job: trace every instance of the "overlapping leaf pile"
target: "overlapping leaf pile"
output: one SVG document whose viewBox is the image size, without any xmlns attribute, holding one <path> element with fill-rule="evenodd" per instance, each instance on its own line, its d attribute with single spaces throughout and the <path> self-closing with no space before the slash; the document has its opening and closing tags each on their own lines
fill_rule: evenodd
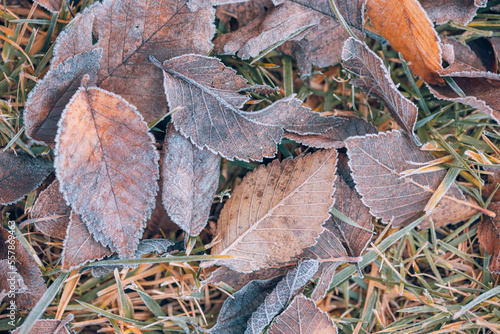
<svg viewBox="0 0 500 334">
<path fill-rule="evenodd" d="M 286 137 L 318 151 L 264 164 L 247 174 L 232 192 L 219 215 L 212 254 L 232 257 L 203 263 L 203 267 L 222 265 L 206 283 L 225 282 L 240 290 L 225 302 L 212 333 L 259 333 L 273 322 L 268 333 L 290 333 L 291 328 L 298 333 L 336 333 L 336 327 L 313 303 L 324 297 L 339 265 L 348 262 L 359 263 L 373 233 L 372 216 L 397 228 L 427 213 L 436 226 L 459 222 L 479 212 L 495 215 L 467 199 L 453 182 L 445 182 L 446 170 L 426 167 L 435 163 L 432 155 L 419 149 L 420 142 L 414 131 L 419 108 L 399 92 L 381 58 L 360 40 L 366 35 L 386 41 L 408 61 L 414 74 L 422 78 L 436 97 L 471 105 L 499 122 L 500 101 L 494 92 L 500 83 L 495 61 L 488 65 L 458 41 L 440 39 L 430 20 L 469 22 L 481 4 L 452 1 L 445 11 L 433 2 L 408 0 L 337 1 L 335 11 L 329 0 L 252 0 L 248 1 L 216 0 L 105 0 L 83 11 L 57 40 L 50 70 L 29 95 L 24 114 L 27 135 L 35 142 L 52 148 L 55 156 L 54 167 L 47 160 L 4 152 L 0 157 L 2 176 L 1 203 L 13 203 L 38 187 L 54 168 L 57 179 L 39 195 L 31 215 L 38 229 L 47 235 L 64 241 L 61 270 L 69 271 L 114 253 L 123 260 L 143 256 L 139 242 L 155 206 L 160 187 L 163 207 L 171 218 L 188 236 L 197 236 L 205 228 L 218 185 L 221 159 L 262 162 L 266 158 L 275 158 L 279 142 Z M 400 129 L 380 134 L 375 127 L 363 118 L 324 116 L 307 108 L 292 94 L 253 112 L 245 109 L 255 91 L 263 96 L 277 94 L 271 87 L 253 85 L 215 57 L 206 56 L 212 48 L 219 54 L 237 54 L 239 58 L 257 60 L 276 48 L 295 57 L 303 79 L 316 67 L 327 67 L 340 62 L 353 77 L 349 82 L 381 100 Z M 487 252 L 494 255 L 490 270 L 499 272 L 498 223 L 493 217 L 482 224 L 478 233 Z M 215 17 L 228 25 L 230 16 L 236 17 L 240 28 L 215 38 Z M 148 130 L 168 118 L 164 143 L 158 143 Z M 311 280 L 317 280 L 309 299 L 300 293 Z M 18 267 L 20 290 L 24 288 L 26 276 Z M 51 1 L 47 8 L 57 10 L 57 3 Z M 168 240 L 158 252 L 168 252 Z M 458 212 L 454 217 L 442 213 L 451 210 Z M 406 17 L 404 22 L 388 19 Z M 451 77 L 456 86 L 447 85 Z M 443 57 L 449 65 L 443 68 Z"/>
</svg>

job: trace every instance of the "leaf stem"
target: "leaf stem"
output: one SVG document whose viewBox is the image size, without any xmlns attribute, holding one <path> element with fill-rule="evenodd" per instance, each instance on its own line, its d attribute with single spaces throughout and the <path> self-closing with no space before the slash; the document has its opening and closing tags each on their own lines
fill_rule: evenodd
<svg viewBox="0 0 500 334">
<path fill-rule="evenodd" d="M 359 40 L 359 39 L 353 32 L 347 23 L 338 9 L 336 5 L 335 0 L 330 0 L 330 3 L 337 18 L 344 28 L 345 28 L 349 35 L 357 40 Z"/>
</svg>

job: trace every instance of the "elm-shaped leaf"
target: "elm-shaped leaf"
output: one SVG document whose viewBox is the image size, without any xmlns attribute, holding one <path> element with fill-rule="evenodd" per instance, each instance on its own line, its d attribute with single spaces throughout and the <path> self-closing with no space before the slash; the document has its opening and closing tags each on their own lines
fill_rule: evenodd
<svg viewBox="0 0 500 334">
<path fill-rule="evenodd" d="M 57 125 L 63 111 L 67 104 L 79 88 L 84 75 L 89 75 L 89 84 L 95 82 L 96 78 L 96 74 L 102 57 L 102 48 L 97 49 L 70 57 L 56 67 L 51 69 L 29 94 L 24 112 L 24 120 L 26 128 L 26 134 L 35 141 L 40 143 L 44 143 L 53 148 L 55 147 L 55 139 L 57 132 Z"/>
<path fill-rule="evenodd" d="M 81 87 L 77 92 L 64 111 L 59 124 L 59 132 L 56 138 L 55 161 L 57 175 L 62 193 L 67 201 L 86 224 L 90 233 L 105 246 L 114 246 L 122 258 L 133 257 L 147 220 L 155 204 L 155 197 L 158 189 L 157 180 L 159 176 L 158 165 L 159 155 L 154 145 L 154 138 L 148 132 L 148 128 L 136 108 L 117 95 L 98 88 Z"/>
<path fill-rule="evenodd" d="M 44 180 L 54 169 L 52 163 L 47 160 L 40 158 L 34 158 L 25 153 L 9 150 L 0 152 L 0 205 L 7 205 L 12 204 L 20 200 L 29 193 L 39 187 Z"/>
<path fill-rule="evenodd" d="M 278 283 L 276 287 L 265 299 L 261 306 L 254 312 L 249 320 L 245 334 L 259 334 L 271 321 L 288 303 L 312 278 L 318 270 L 319 262 L 315 260 L 307 260 L 299 262 L 296 268 L 291 271 Z"/>
<path fill-rule="evenodd" d="M 499 216 L 500 212 L 500 202 L 496 202 L 491 204 L 488 208 L 497 214 L 496 218 L 487 217 L 479 224 L 478 231 L 478 238 L 480 243 L 487 253 L 491 256 L 490 259 L 488 268 L 492 273 L 500 274 L 500 220 Z"/>
<path fill-rule="evenodd" d="M 163 203 L 170 218 L 180 227 L 190 235 L 197 236 L 203 229 L 207 222 L 214 195 L 218 185 L 220 169 L 220 157 L 207 150 L 200 150 L 187 139 L 178 133 L 170 122 L 168 128 L 164 146 L 164 156 L 162 162 L 162 174 L 163 184 L 162 191 Z"/>
<path fill-rule="evenodd" d="M 421 5 L 427 13 L 430 19 L 438 24 L 443 24 L 452 21 L 462 25 L 467 25 L 476 15 L 477 8 L 486 7 L 487 3 L 487 0 L 442 0 L 438 1 L 434 0 L 420 0 Z"/>
<path fill-rule="evenodd" d="M 385 66 L 381 58 L 376 55 L 366 44 L 353 38 L 349 38 L 344 44 L 342 55 L 343 65 L 349 71 L 359 76 L 359 78 L 351 79 L 350 83 L 355 86 L 360 87 L 383 100 L 391 115 L 398 125 L 413 136 L 414 129 L 418 114 L 418 109 L 415 104 L 406 98 L 401 94 L 392 80 L 389 72 Z M 418 143 L 418 137 L 414 137 Z"/>
<path fill-rule="evenodd" d="M 441 170 L 421 174 L 403 175 L 402 172 L 415 168 L 414 163 L 426 163 L 434 159 L 428 152 L 420 151 L 413 141 L 400 131 L 392 131 L 387 133 L 380 133 L 376 135 L 368 135 L 364 137 L 353 137 L 346 140 L 346 144 L 352 176 L 356 184 L 356 189 L 362 197 L 363 203 L 369 207 L 371 214 L 378 218 L 382 218 L 383 223 L 392 222 L 393 226 L 400 226 L 407 220 L 423 212 L 424 208 L 444 177 L 446 172 Z M 444 199 L 457 199 L 461 201 L 465 200 L 464 196 L 454 184 L 448 191 Z"/>
<path fill-rule="evenodd" d="M 182 135 L 190 138 L 197 147 L 206 148 L 228 159 L 253 160 L 262 161 L 264 157 L 273 157 L 284 130 L 302 134 L 319 134 L 325 132 L 335 124 L 344 124 L 346 119 L 334 117 L 323 117 L 308 108 L 301 106 L 301 101 L 292 96 L 282 99 L 259 111 L 249 112 L 240 110 L 242 104 L 248 100 L 247 96 L 237 93 L 250 87 L 244 78 L 236 74 L 234 70 L 225 66 L 218 59 L 196 55 L 186 55 L 165 61 L 163 65 L 153 58 L 150 59 L 164 70 L 165 77 L 164 84 L 170 110 L 178 110 L 171 116 L 175 127 Z"/>
<path fill-rule="evenodd" d="M 230 297 L 226 299 L 219 313 L 219 316 L 216 323 L 209 331 L 209 333 L 218 334 L 228 334 L 243 333 L 246 329 L 248 320 L 264 301 L 269 294 L 273 291 L 276 286 L 281 280 L 282 276 L 278 276 L 267 280 L 254 280 L 245 285 L 242 289 L 236 292 Z"/>
<path fill-rule="evenodd" d="M 63 244 L 62 261 L 61 271 L 68 272 L 90 261 L 94 261 L 113 254 L 111 250 L 95 240 L 93 236 L 89 231 L 86 225 L 79 216 L 75 212 L 71 212 L 69 224 L 66 233 L 66 237 Z"/>
<path fill-rule="evenodd" d="M 275 322 L 271 326 L 268 331 L 268 334 L 337 334 L 337 328 L 326 312 L 324 312 L 317 308 L 314 302 L 303 295 L 297 295 L 285 311 L 277 317 Z"/>
<path fill-rule="evenodd" d="M 400 52 L 405 59 L 409 64 L 410 69 L 428 83 L 435 84 L 444 85 L 444 81 L 436 72 L 442 68 L 441 50 L 437 33 L 434 29 L 431 21 L 422 7 L 417 0 L 366 0 L 366 12 L 370 19 L 375 31 L 386 39 L 396 51 Z"/>
<path fill-rule="evenodd" d="M 231 197 L 226 203 L 220 214 L 217 229 L 217 238 L 221 241 L 212 248 L 212 254 L 237 256 L 237 258 L 221 262 L 234 270 L 245 272 L 289 262 L 301 254 L 303 249 L 315 243 L 315 239 L 323 230 L 322 224 L 329 216 L 329 210 L 333 203 L 333 185 L 335 178 L 336 150 L 323 150 L 315 153 L 301 156 L 294 159 L 287 159 L 282 162 L 275 160 L 267 166 L 262 166 L 249 173 L 234 190 Z"/>
<path fill-rule="evenodd" d="M 35 221 L 35 225 L 38 230 L 44 234 L 53 238 L 64 240 L 66 235 L 66 232 L 70 219 L 71 208 L 67 204 L 62 194 L 59 190 L 59 181 L 55 180 L 52 184 L 47 187 L 38 197 L 31 212 L 31 219 Z"/>
<path fill-rule="evenodd" d="M 164 116 L 167 112 L 167 105 L 162 87 L 162 72 L 146 59 L 152 54 L 158 59 L 163 60 L 189 53 L 208 54 L 212 48 L 211 40 L 215 32 L 214 19 L 215 9 L 208 7 L 192 12 L 188 8 L 185 0 L 108 0 L 94 4 L 77 17 L 73 26 L 69 27 L 58 37 L 51 66 L 53 68 L 68 58 L 80 53 L 98 48 L 104 49 L 97 76 L 97 87 L 116 93 L 138 108 L 147 123 Z"/>
</svg>

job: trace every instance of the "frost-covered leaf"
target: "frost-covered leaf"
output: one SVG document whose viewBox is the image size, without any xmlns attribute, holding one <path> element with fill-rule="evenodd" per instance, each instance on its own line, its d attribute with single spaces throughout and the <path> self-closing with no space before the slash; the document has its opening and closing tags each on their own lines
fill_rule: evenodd
<svg viewBox="0 0 500 334">
<path fill-rule="evenodd" d="M 68 272 L 90 261 L 94 261 L 113 254 L 111 250 L 95 240 L 93 236 L 89 231 L 86 225 L 79 216 L 75 212 L 71 212 L 69 224 L 66 233 L 66 237 L 63 244 L 62 261 L 61 271 Z"/>
<path fill-rule="evenodd" d="M 31 212 L 31 219 L 35 220 L 35 226 L 39 231 L 48 236 L 62 240 L 65 239 L 67 227 L 69 223 L 71 209 L 67 204 L 62 194 L 59 190 L 59 181 L 55 180 L 52 184 L 47 187 L 38 197 Z"/>
<path fill-rule="evenodd" d="M 205 226 L 207 222 L 214 195 L 217 189 L 219 178 L 220 157 L 207 150 L 200 150 L 187 139 L 178 133 L 170 122 L 164 144 L 164 157 L 162 163 L 162 172 L 163 186 L 162 191 L 163 203 L 170 218 L 180 227 L 190 235 L 197 236 Z"/>
<path fill-rule="evenodd" d="M 274 8 L 274 3 L 270 0 L 251 0 L 247 1 L 243 1 L 224 5 L 217 7 L 216 16 L 223 25 L 229 28 L 230 21 L 234 19 L 237 21 L 239 27 L 243 27 L 255 18 L 264 14 L 270 9 Z"/>
<path fill-rule="evenodd" d="M 335 179 L 336 150 L 325 150 L 291 159 L 287 159 L 282 162 L 275 160 L 267 166 L 261 166 L 245 176 L 241 183 L 235 188 L 230 199 L 226 203 L 219 217 L 216 237 L 221 241 L 212 248 L 212 254 L 237 256 L 238 258 L 220 262 L 235 270 L 247 272 L 288 262 L 300 255 L 303 249 L 313 244 L 316 238 L 323 230 L 322 224 L 328 217 L 329 210 L 333 203 L 333 183 Z"/>
<path fill-rule="evenodd" d="M 247 327 L 247 322 L 250 318 L 253 312 L 257 310 L 259 306 L 263 303 L 266 298 L 274 289 L 282 277 L 281 276 L 265 280 L 254 280 L 249 283 L 230 297 L 226 299 L 219 313 L 216 325 L 211 328 L 209 332 L 215 334 L 228 334 L 243 333 Z"/>
<path fill-rule="evenodd" d="M 155 204 L 155 196 L 158 188 L 157 181 L 159 176 L 158 165 L 159 155 L 154 145 L 154 139 L 148 132 L 148 127 L 136 109 L 122 98 L 99 88 L 90 88 L 82 87 L 77 92 L 64 111 L 59 124 L 59 132 L 56 138 L 55 164 L 61 191 L 74 210 L 86 223 L 90 233 L 105 246 L 113 245 L 121 256 L 125 258 L 133 256 L 147 220 Z"/>
<path fill-rule="evenodd" d="M 385 66 L 381 58 L 376 55 L 366 44 L 353 38 L 349 38 L 344 44 L 342 55 L 343 64 L 346 69 L 360 77 L 358 78 L 349 80 L 351 84 L 362 88 L 366 91 L 377 96 L 384 101 L 392 117 L 398 125 L 413 135 L 414 129 L 418 114 L 418 108 L 409 100 L 402 95 L 397 88 L 391 78 L 389 72 Z"/>
<path fill-rule="evenodd" d="M 487 253 L 491 256 L 490 259 L 488 268 L 492 273 L 500 274 L 500 216 L 499 218 L 500 210 L 500 202 L 496 202 L 489 205 L 488 209 L 491 210 L 497 214 L 496 218 L 487 217 L 480 223 L 477 232 L 479 241 Z"/>
<path fill-rule="evenodd" d="M 17 293 L 26 292 L 28 288 L 24 282 L 24 278 L 17 272 L 17 268 L 14 266 L 9 266 L 9 259 L 0 259 L 0 302 L 2 302 L 5 298 L 9 296 L 9 293 L 13 290 Z"/>
<path fill-rule="evenodd" d="M 275 322 L 271 326 L 268 331 L 268 334 L 337 334 L 337 328 L 333 322 L 329 317 L 328 313 L 324 312 L 317 308 L 314 302 L 303 295 L 297 295 L 285 311 L 277 317 Z"/>
<path fill-rule="evenodd" d="M 466 44 L 456 39 L 442 36 L 441 38 L 442 44 L 447 44 L 452 46 L 452 59 L 446 61 L 451 64 L 456 62 L 472 66 L 475 70 L 484 71 L 488 71 L 496 73 L 498 68 L 497 63 L 498 61 L 492 44 L 489 39 L 481 38 L 476 39 Z"/>
<path fill-rule="evenodd" d="M 0 152 L 0 205 L 8 205 L 17 202 L 33 190 L 37 189 L 44 180 L 54 169 L 52 163 L 47 160 L 40 158 L 34 158 L 25 153 L 17 152 L 10 150 L 4 151 Z"/>
<path fill-rule="evenodd" d="M 148 56 L 153 55 L 161 61 L 188 53 L 207 54 L 212 48 L 211 40 L 215 32 L 214 19 L 214 9 L 209 7 L 191 13 L 184 0 L 108 0 L 94 4 L 77 17 L 73 26 L 69 27 L 58 37 L 51 66 L 53 68 L 68 58 L 80 53 L 98 48 L 104 49 L 97 76 L 97 87 L 116 93 L 138 108 L 147 123 L 166 115 L 167 105 L 162 87 L 162 72 L 148 61 Z"/>
<path fill-rule="evenodd" d="M 477 8 L 486 7 L 488 1 L 486 0 L 420 0 L 421 5 L 427 13 L 430 19 L 438 24 L 443 24 L 449 21 L 453 21 L 462 25 L 467 25 L 476 15 Z"/>
<path fill-rule="evenodd" d="M 102 56 L 102 49 L 98 48 L 90 52 L 85 52 L 69 58 L 48 72 L 42 80 L 38 81 L 36 86 L 29 94 L 24 112 L 24 120 L 26 127 L 26 132 L 28 136 L 37 142 L 45 143 L 54 149 L 58 122 L 65 107 L 79 87 L 82 79 L 84 75 L 89 75 L 89 83 L 94 83 L 96 79 L 96 75 Z"/>
<path fill-rule="evenodd" d="M 248 325 L 245 334 L 259 334 L 271 321 L 288 303 L 312 278 L 318 270 L 319 262 L 315 260 L 300 261 L 296 268 L 291 271 L 279 282 L 274 290 L 267 296 L 262 304 L 252 315 L 248 321 Z"/>
<path fill-rule="evenodd" d="M 73 333 L 67 328 L 66 324 L 74 319 L 74 316 L 71 314 L 62 320 L 56 319 L 45 319 L 37 320 L 34 326 L 30 330 L 29 334 L 68 334 Z M 22 326 L 11 332 L 12 334 L 16 334 L 21 332 Z"/>
<path fill-rule="evenodd" d="M 15 305 L 18 310 L 31 310 L 47 290 L 44 279 L 41 277 L 42 273 L 37 263 L 36 263 L 20 241 L 6 230 L 0 227 L 0 260 L 8 260 L 14 262 L 15 269 L 9 265 L 9 271 L 16 272 L 22 277 L 24 284 L 19 284 L 20 290 L 16 291 L 14 298 Z M 15 256 L 15 260 L 12 259 L 12 249 L 7 248 L 14 246 Z M 18 279 L 20 277 L 16 275 Z"/>
<path fill-rule="evenodd" d="M 240 110 L 242 104 L 248 100 L 247 96 L 237 93 L 250 87 L 244 78 L 236 74 L 234 70 L 221 63 L 218 59 L 196 55 L 186 55 L 168 60 L 162 65 L 153 59 L 156 64 L 164 70 L 165 78 L 164 83 L 169 107 L 173 110 L 177 110 L 172 117 L 175 128 L 183 135 L 189 137 L 198 148 L 206 148 L 228 159 L 253 160 L 261 161 L 265 157 L 273 157 L 276 152 L 276 145 L 281 139 L 284 130 L 304 134 L 318 134 L 326 131 L 335 124 L 344 124 L 347 120 L 336 117 L 323 117 L 301 105 L 301 101 L 292 96 L 279 100 L 261 111 L 248 112 Z"/>
<path fill-rule="evenodd" d="M 34 0 L 34 1 L 52 13 L 59 12 L 61 8 L 63 0 Z"/>
<path fill-rule="evenodd" d="M 419 150 L 418 146 L 400 131 L 391 131 L 391 132 L 346 139 L 347 152 L 350 160 L 349 165 L 352 171 L 352 176 L 356 184 L 356 189 L 362 197 L 363 202 L 370 208 L 371 214 L 388 224 L 391 220 L 394 227 L 399 226 L 409 219 L 422 212 L 434 191 L 440 184 L 446 172 L 442 170 L 426 173 L 403 176 L 402 172 L 415 168 L 414 163 L 425 163 L 434 159 L 430 154 Z M 465 198 L 459 189 L 454 184 L 445 195 L 445 200 L 455 198 L 463 201 Z"/>
<path fill-rule="evenodd" d="M 341 148 L 345 146 L 344 140 L 352 136 L 362 136 L 371 133 L 376 133 L 378 132 L 375 126 L 363 119 L 355 116 L 350 117 L 346 117 L 346 122 L 340 125 L 336 124 L 332 124 L 332 128 L 324 133 L 317 135 L 303 135 L 291 132 L 285 131 L 284 136 L 289 139 L 293 140 L 304 145 L 317 148 Z M 334 122 L 338 124 L 338 121 Z"/>
<path fill-rule="evenodd" d="M 221 266 L 214 271 L 207 279 L 203 281 L 203 285 L 209 284 L 216 285 L 216 286 L 224 283 L 236 290 L 240 290 L 244 286 L 250 282 L 254 280 L 265 280 L 279 276 L 284 274 L 291 269 L 286 266 L 274 268 L 267 268 L 251 272 L 252 273 L 242 273 L 231 269 L 225 266 Z"/>
<path fill-rule="evenodd" d="M 444 84 L 444 80 L 436 72 L 442 68 L 441 63 L 441 52 L 438 35 L 434 29 L 432 23 L 423 9 L 417 0 L 367 0 L 366 5 L 367 13 L 376 32 L 384 37 L 396 51 L 400 52 L 408 63 L 414 74 L 419 76 L 425 81 L 432 84 Z"/>
</svg>

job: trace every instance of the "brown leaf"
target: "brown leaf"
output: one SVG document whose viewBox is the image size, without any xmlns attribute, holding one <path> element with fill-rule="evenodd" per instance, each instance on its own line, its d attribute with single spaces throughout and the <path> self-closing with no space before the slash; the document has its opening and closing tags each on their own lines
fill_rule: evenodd
<svg viewBox="0 0 500 334">
<path fill-rule="evenodd" d="M 261 166 L 245 176 L 241 183 L 235 188 L 231 197 L 226 203 L 219 217 L 216 237 L 221 241 L 212 248 L 212 254 L 237 256 L 238 258 L 222 262 L 232 269 L 242 272 L 248 272 L 262 268 L 288 262 L 302 253 L 303 249 L 313 244 L 316 238 L 323 230 L 322 224 L 328 217 L 328 212 L 333 202 L 332 194 L 334 190 L 332 186 L 335 179 L 336 150 L 323 150 L 316 153 L 285 160 L 281 163 L 275 160 L 267 166 Z"/>
<path fill-rule="evenodd" d="M 274 290 L 267 296 L 262 304 L 252 315 L 249 320 L 245 334 L 260 334 L 262 331 L 271 321 L 297 293 L 301 289 L 312 279 L 318 269 L 318 261 L 312 260 L 298 262 L 298 266 L 291 271 L 279 282 Z"/>
<path fill-rule="evenodd" d="M 86 52 L 74 56 L 67 59 L 56 67 L 51 69 L 29 94 L 24 112 L 24 120 L 26 128 L 26 134 L 35 141 L 40 143 L 44 143 L 53 148 L 55 147 L 55 138 L 57 131 L 57 125 L 61 115 L 65 107 L 81 84 L 82 77 L 87 74 L 89 75 L 89 84 L 95 82 L 97 72 L 102 55 L 102 49 L 98 48 L 90 52 Z"/>
<path fill-rule="evenodd" d="M 251 0 L 247 1 L 243 0 L 243 2 L 239 2 L 218 6 L 216 12 L 216 16 L 223 25 L 229 28 L 230 21 L 236 18 L 239 28 L 244 26 L 257 17 L 262 15 L 274 7 L 272 0 Z"/>
<path fill-rule="evenodd" d="M 221 266 L 214 271 L 206 280 L 202 281 L 203 285 L 209 284 L 218 286 L 224 283 L 230 286 L 235 290 L 239 290 L 241 289 L 250 282 L 254 280 L 265 280 L 273 278 L 284 274 L 289 271 L 292 267 L 285 266 L 274 268 L 267 268 L 251 272 L 252 273 L 243 273 L 236 271 L 232 270 L 225 266 Z"/>
<path fill-rule="evenodd" d="M 218 186 L 220 167 L 220 157 L 207 150 L 200 150 L 187 139 L 178 133 L 170 122 L 168 128 L 164 146 L 164 158 L 162 162 L 163 194 L 163 203 L 169 216 L 174 222 L 191 236 L 197 236 L 203 229 L 207 223 L 214 195 Z"/>
<path fill-rule="evenodd" d="M 465 220 L 470 218 L 479 212 L 472 207 L 461 204 L 447 198 L 443 198 L 440 202 L 438 207 L 432 212 L 431 217 L 435 228 L 436 228 L 450 224 L 454 224 Z M 430 228 L 430 219 L 426 219 L 419 224 L 419 228 Z M 465 194 L 466 201 L 472 204 L 478 205 L 477 201 L 473 198 L 467 194 Z M 457 190 L 454 186 L 449 194 L 456 194 L 457 197 L 461 199 L 461 197 Z"/>
<path fill-rule="evenodd" d="M 437 75 L 437 71 L 442 68 L 441 63 L 441 51 L 437 34 L 433 27 L 432 23 L 423 9 L 417 0 L 367 0 L 366 5 L 367 13 L 376 32 L 384 37 L 391 45 L 395 50 L 401 53 L 414 73 L 419 76 L 425 81 L 432 84 L 444 84 L 444 80 Z"/>
<path fill-rule="evenodd" d="M 388 109 L 390 114 L 397 124 L 410 134 L 413 135 L 414 129 L 418 114 L 418 108 L 409 100 L 402 95 L 397 88 L 392 80 L 390 75 L 381 58 L 376 55 L 366 44 L 350 37 L 344 44 L 342 55 L 343 64 L 346 69 L 359 76 L 359 78 L 349 80 L 352 85 L 360 87 L 383 100 Z M 418 137 L 414 137 L 418 144 Z"/>
<path fill-rule="evenodd" d="M 500 183 L 500 168 L 496 167 L 485 167 L 487 166 L 483 167 L 485 171 L 489 172 L 488 177 L 488 182 L 484 185 L 482 191 L 483 189 L 482 195 L 485 200 L 489 199 L 495 190 L 496 186 Z M 492 200 L 490 201 L 495 202 L 499 202 L 500 200 L 500 191 L 497 190 L 493 196 Z"/>
<path fill-rule="evenodd" d="M 68 58 L 82 52 L 102 48 L 103 54 L 97 76 L 97 85 L 101 88 L 118 94 L 137 108 L 148 123 L 165 115 L 167 111 L 167 105 L 162 87 L 162 72 L 146 59 L 150 54 L 163 61 L 170 58 L 188 53 L 207 54 L 212 48 L 211 40 L 215 31 L 213 23 L 215 9 L 207 7 L 191 13 L 184 0 L 112 0 L 97 3 L 79 15 L 75 24 L 58 37 L 51 69 Z M 93 43 L 93 37 L 99 39 Z"/>
<path fill-rule="evenodd" d="M 72 314 L 66 318 L 62 320 L 54 319 L 45 319 L 37 320 L 34 326 L 30 330 L 29 334 L 71 334 L 71 332 L 66 325 L 68 321 L 74 320 Z M 11 332 L 13 334 L 20 333 L 23 326 L 22 326 Z"/>
<path fill-rule="evenodd" d="M 453 21 L 462 25 L 467 25 L 475 17 L 477 9 L 481 7 L 486 7 L 487 3 L 487 0 L 438 0 L 440 1 L 432 0 L 420 0 L 421 5 L 427 13 L 430 19 L 438 24 L 443 24 L 449 21 Z"/>
<path fill-rule="evenodd" d="M 102 259 L 103 257 L 112 255 L 113 253 L 110 249 L 94 239 L 93 235 L 89 231 L 86 225 L 79 216 L 75 212 L 71 212 L 70 219 L 63 245 L 62 262 L 61 270 L 64 272 L 69 272 L 74 269 L 79 267 L 87 262 Z"/>
<path fill-rule="evenodd" d="M 9 299 L 14 296 L 11 291 L 13 291 L 16 293 L 26 292 L 28 289 L 24 282 L 24 278 L 17 272 L 15 265 L 9 266 L 9 259 L 0 259 L 0 303 L 6 298 L 4 297 L 9 297 Z M 10 304 L 10 302 L 7 303 Z"/>
<path fill-rule="evenodd" d="M 303 295 L 297 295 L 285 311 L 277 317 L 275 322 L 271 326 L 268 331 L 269 334 L 337 334 L 337 328 L 326 312 L 324 312 L 317 308 L 314 302 Z"/>
<path fill-rule="evenodd" d="M 346 153 L 345 149 L 341 150 L 338 155 L 337 170 L 337 172 L 338 176 L 344 180 L 350 188 L 354 188 L 355 187 L 355 183 L 353 179 L 352 178 L 352 173 L 348 164 L 349 159 Z"/>
<path fill-rule="evenodd" d="M 500 210 L 500 202 L 496 202 L 489 205 L 488 209 L 493 211 L 497 213 L 497 217 L 493 218 L 489 217 L 485 217 L 483 221 L 479 225 L 477 233 L 479 241 L 487 253 L 491 256 L 488 268 L 492 273 L 500 274 L 500 220 L 499 216 Z"/>
<path fill-rule="evenodd" d="M 36 220 L 35 225 L 38 230 L 44 234 L 53 238 L 64 240 L 65 239 L 67 227 L 69 223 L 71 208 L 67 204 L 62 194 L 59 190 L 59 181 L 55 180 L 52 184 L 47 187 L 43 192 L 41 192 L 36 201 L 31 212 L 31 219 Z"/>
<path fill-rule="evenodd" d="M 369 207 L 371 214 L 378 218 L 382 218 L 384 223 L 392 222 L 393 226 L 399 226 L 409 219 L 422 212 L 433 193 L 444 177 L 446 172 L 442 170 L 420 174 L 415 174 L 403 177 L 402 172 L 416 167 L 413 163 L 425 163 L 433 160 L 432 156 L 427 152 L 420 151 L 418 147 L 409 138 L 399 131 L 391 131 L 391 132 L 346 139 L 347 152 L 350 160 L 349 164 L 357 190 L 362 197 L 363 203 Z M 465 200 L 464 196 L 454 184 L 448 191 L 444 198 Z"/>
<path fill-rule="evenodd" d="M 339 125 L 337 119 L 332 125 L 331 129 L 319 135 L 303 135 L 287 131 L 284 132 L 284 137 L 295 141 L 304 145 L 316 148 L 341 148 L 345 146 L 344 140 L 352 136 L 362 136 L 371 133 L 376 133 L 378 132 L 375 126 L 363 119 L 355 116 L 350 117 L 345 117 L 346 123 Z"/>
<path fill-rule="evenodd" d="M 488 71 L 495 73 L 497 72 L 497 58 L 491 42 L 488 39 L 480 38 L 469 43 L 470 44 L 465 44 L 456 39 L 447 37 L 441 37 L 442 43 L 450 44 L 453 48 L 452 62 L 447 60 L 450 64 L 457 62 L 472 66 L 475 70 Z"/>
<path fill-rule="evenodd" d="M 22 310 L 31 310 L 47 290 L 44 279 L 41 277 L 42 273 L 38 265 L 24 247 L 20 241 L 6 230 L 0 227 L 0 259 L 7 259 L 13 262 L 18 274 L 22 277 L 24 284 L 25 289 L 16 292 L 14 298 L 17 309 Z M 12 248 L 9 249 L 9 246 L 14 248 L 15 254 L 15 259 L 12 261 Z M 9 263 L 9 272 L 12 268 L 11 263 Z"/>
<path fill-rule="evenodd" d="M 136 109 L 119 96 L 98 88 L 88 88 L 82 87 L 77 92 L 64 111 L 61 119 L 55 152 L 56 157 L 55 164 L 61 191 L 74 210 L 86 223 L 90 233 L 105 246 L 113 245 L 122 258 L 132 257 L 155 203 L 155 196 L 158 188 L 157 181 L 159 176 L 158 167 L 159 155 L 154 145 L 154 138 L 148 132 L 148 127 Z"/>
<path fill-rule="evenodd" d="M 61 8 L 63 0 L 34 0 L 34 1 L 44 8 L 53 13 L 59 12 Z"/>
<path fill-rule="evenodd" d="M 175 128 L 183 135 L 190 138 L 198 148 L 206 148 L 228 159 L 253 160 L 261 161 L 265 157 L 273 157 L 276 152 L 276 145 L 281 139 L 284 130 L 304 134 L 317 134 L 325 132 L 334 124 L 344 124 L 346 119 L 335 117 L 323 117 L 301 105 L 301 101 L 292 96 L 282 99 L 259 111 L 247 112 L 239 109 L 249 98 L 236 92 L 250 88 L 245 79 L 237 75 L 234 70 L 225 66 L 218 59 L 196 55 L 186 55 L 166 61 L 163 66 L 153 59 L 157 65 L 163 68 L 165 76 L 165 91 L 170 109 L 177 110 L 172 117 Z"/>
<path fill-rule="evenodd" d="M 33 190 L 37 189 L 47 176 L 53 171 L 53 167 L 52 163 L 44 159 L 38 158 L 34 158 L 25 153 L 17 152 L 10 150 L 5 151 L 0 152 L 0 205 L 8 205 L 17 202 Z"/>
</svg>

